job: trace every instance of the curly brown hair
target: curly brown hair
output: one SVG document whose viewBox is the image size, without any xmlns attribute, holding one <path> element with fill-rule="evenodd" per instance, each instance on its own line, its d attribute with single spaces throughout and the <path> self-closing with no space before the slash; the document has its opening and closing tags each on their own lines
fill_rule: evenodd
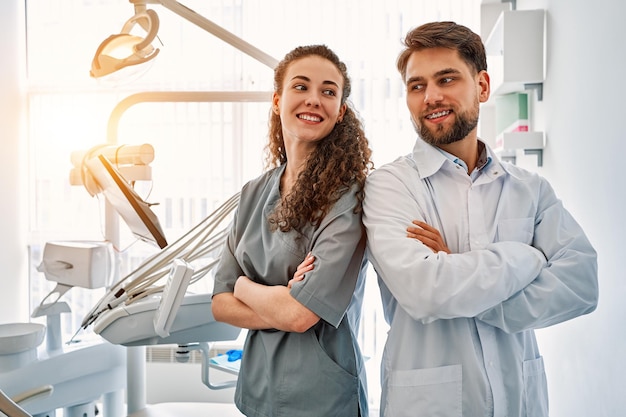
<svg viewBox="0 0 626 417">
<path fill-rule="evenodd" d="M 321 140 L 307 160 L 304 168 L 299 174 L 293 187 L 289 193 L 281 198 L 281 202 L 269 218 L 272 228 L 287 232 L 293 229 L 300 231 L 305 224 L 310 223 L 317 226 L 337 200 L 355 184 L 358 184 L 356 212 L 360 212 L 363 199 L 363 186 L 366 178 L 373 165 L 368 141 L 365 135 L 362 123 L 352 105 L 348 100 L 351 90 L 351 85 L 346 66 L 331 49 L 324 45 L 299 46 L 289 52 L 274 70 L 274 89 L 277 94 L 282 94 L 284 77 L 290 64 L 297 60 L 313 55 L 319 56 L 333 63 L 343 76 L 343 86 L 340 104 L 346 104 L 346 110 L 342 121 L 334 126 L 328 136 Z M 280 116 L 270 110 L 269 129 L 269 141 L 266 147 L 268 169 L 287 163 L 287 159 Z"/>
</svg>

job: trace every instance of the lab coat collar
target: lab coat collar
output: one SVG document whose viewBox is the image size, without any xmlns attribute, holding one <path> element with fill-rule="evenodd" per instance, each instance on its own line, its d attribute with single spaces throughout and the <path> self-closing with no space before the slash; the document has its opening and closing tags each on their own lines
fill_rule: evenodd
<svg viewBox="0 0 626 417">
<path fill-rule="evenodd" d="M 425 142 L 420 138 L 418 136 L 413 149 L 412 158 L 417 168 L 420 179 L 426 178 L 437 172 L 442 166 L 448 158 L 435 147 Z"/>
<path fill-rule="evenodd" d="M 483 174 L 488 176 L 489 178 L 494 179 L 501 176 L 505 174 L 509 175 L 517 179 L 523 179 L 519 174 L 519 170 L 515 166 L 515 165 L 509 162 L 503 162 L 499 159 L 491 148 L 485 143 L 486 148 L 489 156 L 491 160 L 489 164 L 485 167 Z"/>
<path fill-rule="evenodd" d="M 418 137 L 413 148 L 412 158 L 417 168 L 420 179 L 426 178 L 434 174 L 439 171 L 445 162 L 450 160 L 436 147 L 427 143 Z M 487 175 L 492 180 L 500 176 L 504 173 L 517 177 L 514 170 L 512 170 L 510 163 L 502 164 L 488 144 L 480 139 L 477 139 L 485 145 L 487 156 L 490 160 L 487 165 L 483 168 L 483 175 Z"/>
</svg>

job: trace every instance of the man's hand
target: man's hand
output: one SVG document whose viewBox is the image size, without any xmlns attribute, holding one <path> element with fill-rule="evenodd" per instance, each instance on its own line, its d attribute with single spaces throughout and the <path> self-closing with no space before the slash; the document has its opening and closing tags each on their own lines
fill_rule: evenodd
<svg viewBox="0 0 626 417">
<path fill-rule="evenodd" d="M 412 223 L 416 226 L 409 226 L 407 229 L 407 237 L 419 240 L 428 247 L 435 253 L 442 251 L 450 254 L 450 251 L 443 240 L 439 231 L 438 230 L 423 222 L 415 219 Z"/>
</svg>

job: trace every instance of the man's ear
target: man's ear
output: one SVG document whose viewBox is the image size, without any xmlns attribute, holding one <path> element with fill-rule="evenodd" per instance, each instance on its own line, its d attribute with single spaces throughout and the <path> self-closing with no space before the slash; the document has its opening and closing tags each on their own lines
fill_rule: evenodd
<svg viewBox="0 0 626 417">
<path fill-rule="evenodd" d="M 490 96 L 490 78 L 488 73 L 484 70 L 479 72 L 477 76 L 478 78 L 479 95 L 479 99 L 481 103 L 487 102 Z"/>
</svg>

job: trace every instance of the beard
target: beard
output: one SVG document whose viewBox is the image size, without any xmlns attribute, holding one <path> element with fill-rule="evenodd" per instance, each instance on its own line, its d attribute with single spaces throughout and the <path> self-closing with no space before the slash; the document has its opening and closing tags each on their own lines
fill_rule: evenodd
<svg viewBox="0 0 626 417">
<path fill-rule="evenodd" d="M 479 103 L 477 100 L 475 105 L 467 111 L 461 112 L 454 111 L 455 119 L 453 125 L 447 128 L 441 124 L 436 125 L 433 129 L 428 128 L 425 123 L 418 124 L 412 116 L 413 123 L 416 131 L 421 138 L 426 142 L 432 145 L 437 146 L 450 144 L 463 139 L 473 130 L 475 129 L 478 123 L 479 113 Z"/>
</svg>

